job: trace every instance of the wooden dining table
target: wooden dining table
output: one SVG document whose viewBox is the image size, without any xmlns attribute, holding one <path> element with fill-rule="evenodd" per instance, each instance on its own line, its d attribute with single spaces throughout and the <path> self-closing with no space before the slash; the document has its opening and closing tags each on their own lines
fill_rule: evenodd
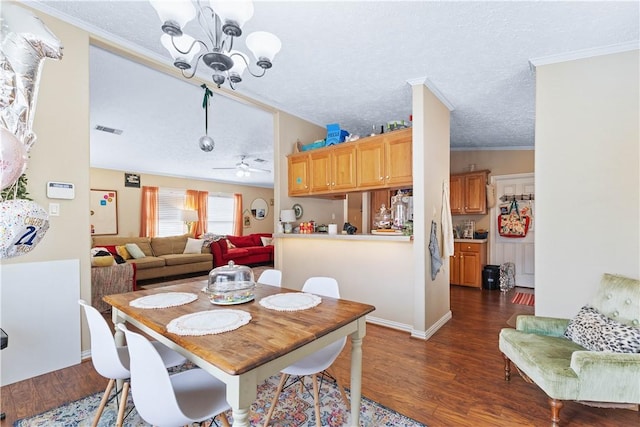
<svg viewBox="0 0 640 427">
<path fill-rule="evenodd" d="M 112 318 L 114 323 L 129 323 L 150 336 L 182 354 L 188 359 L 226 384 L 226 398 L 233 411 L 233 427 L 249 427 L 249 408 L 256 399 L 258 384 L 295 362 L 348 335 L 351 340 L 351 426 L 359 426 L 362 364 L 362 341 L 366 333 L 365 316 L 376 308 L 367 304 L 322 296 L 320 304 L 311 308 L 295 311 L 279 311 L 263 307 L 258 301 L 268 296 L 288 292 L 300 292 L 290 289 L 258 284 L 255 289 L 255 300 L 246 303 L 229 306 L 213 305 L 202 290 L 207 285 L 207 280 L 195 280 L 189 283 L 105 296 L 104 301 L 112 306 Z M 245 311 L 251 315 L 250 323 L 228 332 L 198 336 L 178 335 L 167 331 L 167 326 L 171 320 L 192 313 L 230 308 Z M 198 298 L 193 302 L 173 307 L 153 309 L 131 307 L 130 302 L 138 298 L 164 292 L 185 292 L 197 294 Z M 116 328 L 115 338 L 118 345 L 124 345 L 124 334 Z"/>
</svg>

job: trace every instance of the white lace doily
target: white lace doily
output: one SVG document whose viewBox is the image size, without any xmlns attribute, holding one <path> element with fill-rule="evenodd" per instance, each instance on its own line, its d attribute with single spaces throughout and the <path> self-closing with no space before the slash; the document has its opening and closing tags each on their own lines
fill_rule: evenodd
<svg viewBox="0 0 640 427">
<path fill-rule="evenodd" d="M 321 302 L 321 298 L 316 295 L 308 293 L 297 293 L 293 292 L 291 293 L 281 293 L 262 298 L 259 302 L 263 307 L 274 310 L 281 311 L 294 311 L 303 310 L 315 307 Z"/>
<path fill-rule="evenodd" d="M 170 321 L 167 327 L 168 332 L 174 333 L 180 335 L 197 336 L 211 334 L 217 334 L 234 330 L 248 323 L 251 319 L 251 315 L 245 311 L 233 309 L 222 309 L 218 310 L 205 311 L 184 315 Z"/>
<path fill-rule="evenodd" d="M 166 292 L 164 293 L 154 294 L 138 298 L 128 303 L 133 307 L 147 309 L 151 309 L 166 308 L 186 304 L 194 301 L 198 298 L 197 294 L 178 292 Z"/>
</svg>

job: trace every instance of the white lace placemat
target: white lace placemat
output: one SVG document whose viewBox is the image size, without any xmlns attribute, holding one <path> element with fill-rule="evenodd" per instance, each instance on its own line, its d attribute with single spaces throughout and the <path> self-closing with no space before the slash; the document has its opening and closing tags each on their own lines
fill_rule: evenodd
<svg viewBox="0 0 640 427">
<path fill-rule="evenodd" d="M 295 311 L 309 309 L 314 307 L 321 303 L 321 298 L 316 295 L 308 293 L 297 293 L 281 293 L 262 298 L 259 302 L 263 307 L 274 310 L 281 311 Z"/>
<path fill-rule="evenodd" d="M 146 296 L 135 299 L 128 304 L 133 307 L 147 309 L 151 309 L 166 308 L 186 304 L 194 301 L 198 298 L 197 294 L 180 292 L 166 292 Z"/>
<path fill-rule="evenodd" d="M 168 332 L 174 333 L 180 335 L 196 336 L 212 334 L 217 334 L 234 330 L 248 323 L 251 319 L 251 315 L 245 311 L 234 309 L 222 309 L 218 310 L 205 311 L 184 315 L 170 321 L 167 327 Z"/>
</svg>

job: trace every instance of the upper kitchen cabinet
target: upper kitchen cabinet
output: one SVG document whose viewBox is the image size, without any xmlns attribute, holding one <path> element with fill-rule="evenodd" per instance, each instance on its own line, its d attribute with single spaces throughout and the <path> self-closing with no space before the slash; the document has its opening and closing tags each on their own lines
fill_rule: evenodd
<svg viewBox="0 0 640 427">
<path fill-rule="evenodd" d="M 486 187 L 489 171 L 485 170 L 462 174 L 450 175 L 450 205 L 452 215 L 473 214 L 486 214 L 487 210 L 486 201 Z"/>
<path fill-rule="evenodd" d="M 412 171 L 412 129 L 404 129 L 369 138 L 358 143 L 356 148 L 357 162 L 357 188 L 362 189 L 387 188 L 406 186 L 412 186 L 413 182 Z"/>
<path fill-rule="evenodd" d="M 353 144 L 342 144 L 330 150 L 316 150 L 309 152 L 310 178 L 310 186 L 311 192 L 316 194 L 332 192 L 346 192 L 352 190 L 356 187 L 356 150 Z"/>
<path fill-rule="evenodd" d="M 288 182 L 289 196 L 306 195 L 310 192 L 309 178 L 310 162 L 309 156 L 306 152 L 299 155 L 293 155 L 288 157 Z"/>
</svg>

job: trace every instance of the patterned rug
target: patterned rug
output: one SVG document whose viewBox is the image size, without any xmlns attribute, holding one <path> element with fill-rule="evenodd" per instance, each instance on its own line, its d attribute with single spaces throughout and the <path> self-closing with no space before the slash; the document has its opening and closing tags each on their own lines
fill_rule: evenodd
<svg viewBox="0 0 640 427">
<path fill-rule="evenodd" d="M 528 293 L 527 293 L 516 292 L 514 296 L 511 301 L 511 303 L 516 304 L 534 306 L 535 301 L 535 297 L 534 294 Z"/>
<path fill-rule="evenodd" d="M 13 427 L 49 427 L 53 426 L 76 427 L 90 426 L 102 395 L 100 392 L 33 417 L 16 421 Z M 300 396 L 298 385 L 285 389 L 282 393 L 271 421 L 270 425 L 281 427 L 315 427 L 315 419 L 312 394 L 306 391 Z M 424 425 L 400 414 L 364 397 L 361 399 L 360 425 L 370 427 L 424 427 Z M 332 427 L 350 425 L 350 416 L 340 396 L 338 388 L 330 381 L 324 381 L 320 392 L 322 425 Z M 258 387 L 258 397 L 251 407 L 250 422 L 251 426 L 261 426 L 267 411 L 279 380 L 279 376 L 273 376 Z M 126 411 L 132 410 L 125 420 L 123 427 L 139 427 L 150 426 L 141 419 L 133 406 L 130 394 Z M 116 403 L 114 399 L 106 407 L 98 425 L 101 427 L 114 426 L 117 415 Z M 227 414 L 229 422 L 233 422 L 230 410 Z M 311 382 L 308 378 L 308 388 L 311 389 Z"/>
</svg>

